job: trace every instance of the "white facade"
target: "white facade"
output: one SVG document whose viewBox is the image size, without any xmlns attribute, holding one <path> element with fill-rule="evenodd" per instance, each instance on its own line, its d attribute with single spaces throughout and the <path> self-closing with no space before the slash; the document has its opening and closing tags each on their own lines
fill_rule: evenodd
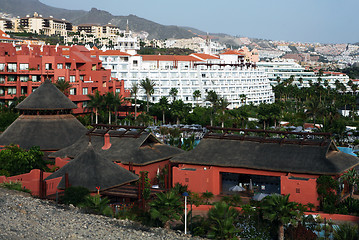
<svg viewBox="0 0 359 240">
<path fill-rule="evenodd" d="M 120 53 L 116 54 L 99 51 L 99 56 L 103 63 L 103 67 L 112 71 L 112 76 L 122 80 L 123 79 L 125 83 L 125 88 L 130 89 L 133 83 L 139 83 L 143 79 L 148 78 L 155 83 L 154 92 L 151 100 L 157 103 L 162 96 L 169 97 L 170 88 L 177 88 L 178 92 L 177 99 L 181 99 L 186 103 L 194 104 L 209 105 L 205 100 L 208 91 L 213 90 L 220 96 L 226 98 L 230 104 L 228 108 L 235 108 L 244 104 L 243 95 L 245 95 L 245 103 L 249 104 L 272 103 L 274 100 L 274 95 L 267 76 L 263 69 L 256 68 L 254 65 L 243 66 L 238 59 L 238 55 L 232 56 L 229 54 L 219 56 L 203 54 L 193 54 L 189 56 L 139 55 L 130 55 L 126 53 Z M 193 99 L 193 92 L 197 90 L 201 91 L 201 99 Z M 141 88 L 139 97 L 145 100 L 146 96 Z"/>
<path fill-rule="evenodd" d="M 289 59 L 285 60 L 275 60 L 268 62 L 258 62 L 257 65 L 258 67 L 263 69 L 267 74 L 270 82 L 273 86 L 277 85 L 277 77 L 280 77 L 281 81 L 288 79 L 292 76 L 294 76 L 293 84 L 295 84 L 299 87 L 308 87 L 310 86 L 309 82 L 316 83 L 319 77 L 317 73 L 312 71 L 306 71 L 305 68 L 300 65 L 293 60 Z M 338 81 L 346 86 L 348 93 L 352 89 L 348 86 L 349 78 L 347 75 L 342 73 L 324 72 L 323 76 L 320 76 L 322 85 L 326 80 L 331 88 L 336 88 L 335 82 Z M 300 77 L 301 79 L 302 82 L 300 82 Z"/>
</svg>

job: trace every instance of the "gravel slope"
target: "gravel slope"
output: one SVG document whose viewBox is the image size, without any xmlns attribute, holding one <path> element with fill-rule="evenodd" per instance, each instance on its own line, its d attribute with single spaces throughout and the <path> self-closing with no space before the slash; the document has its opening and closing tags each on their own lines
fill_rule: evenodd
<svg viewBox="0 0 359 240">
<path fill-rule="evenodd" d="M 119 220 L 97 215 L 87 214 L 82 213 L 79 209 L 61 205 L 57 206 L 52 201 L 46 201 L 34 198 L 25 193 L 0 188 L 0 239 L 12 240 L 21 239 L 94 239 L 134 239 L 138 240 L 147 239 L 201 239 L 185 235 L 180 232 L 159 228 L 149 228 L 128 220 Z"/>
</svg>

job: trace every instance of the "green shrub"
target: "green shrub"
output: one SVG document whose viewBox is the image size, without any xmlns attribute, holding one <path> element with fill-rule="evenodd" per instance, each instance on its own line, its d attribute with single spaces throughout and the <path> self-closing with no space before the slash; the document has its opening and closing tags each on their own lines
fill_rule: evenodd
<svg viewBox="0 0 359 240">
<path fill-rule="evenodd" d="M 0 176 L 2 176 L 9 177 L 10 175 L 10 174 L 7 170 L 1 169 L 0 170 Z"/>
<path fill-rule="evenodd" d="M 68 188 L 66 188 L 64 193 L 64 197 L 61 199 L 64 204 L 74 204 L 72 205 L 77 206 L 80 204 L 84 203 L 85 201 L 86 196 L 89 195 L 90 191 L 86 188 L 78 186 L 72 186 Z"/>
<path fill-rule="evenodd" d="M 213 208 L 210 209 L 208 213 L 208 219 L 210 226 L 210 230 L 207 237 L 211 238 L 220 239 L 237 239 L 237 235 L 241 232 L 236 227 L 235 225 L 238 219 L 239 213 L 236 209 L 232 208 L 224 202 L 216 202 Z"/>
<path fill-rule="evenodd" d="M 7 182 L 4 182 L 0 184 L 0 188 L 1 187 L 13 190 L 20 191 L 24 192 L 31 193 L 31 191 L 22 186 L 22 183 L 18 181 L 13 182 L 11 181 Z"/>
<path fill-rule="evenodd" d="M 46 171 L 48 169 L 46 165 L 47 163 L 43 158 L 43 153 L 38 146 L 31 147 L 29 150 L 25 150 L 16 145 L 10 145 L 0 152 L 0 165 L 2 169 L 8 171 L 11 176 L 27 173 L 34 169 L 38 169 Z"/>
<path fill-rule="evenodd" d="M 101 197 L 99 194 L 93 195 L 95 196 L 88 195 L 85 197 L 85 201 L 83 203 L 79 204 L 80 207 L 85 209 L 86 210 L 91 213 L 104 215 L 107 216 L 111 217 L 113 216 L 113 212 L 112 208 L 107 204 L 109 204 L 109 200 L 106 197 L 102 198 Z"/>
</svg>

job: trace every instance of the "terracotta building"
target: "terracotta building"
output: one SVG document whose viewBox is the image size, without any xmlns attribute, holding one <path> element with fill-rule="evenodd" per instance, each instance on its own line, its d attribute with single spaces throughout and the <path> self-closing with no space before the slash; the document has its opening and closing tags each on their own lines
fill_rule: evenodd
<svg viewBox="0 0 359 240">
<path fill-rule="evenodd" d="M 111 71 L 103 68 L 102 63 L 97 56 L 91 56 L 90 52 L 83 46 L 52 46 L 46 45 L 42 46 L 34 45 L 33 46 L 25 45 L 14 46 L 13 44 L 5 43 L 0 43 L 0 103 L 10 102 L 16 97 L 18 98 L 23 95 L 27 96 L 39 87 L 44 80 L 48 78 L 54 83 L 58 80 L 64 80 L 69 82 L 71 86 L 68 93 L 70 99 L 77 105 L 77 109 L 74 109 L 73 113 L 78 114 L 83 113 L 89 99 L 87 95 L 92 94 L 98 91 L 102 94 L 109 92 L 118 93 L 124 97 L 130 97 L 130 91 L 125 91 L 123 81 L 119 81 L 111 77 Z"/>
<path fill-rule="evenodd" d="M 233 134 L 235 129 L 231 129 L 232 134 L 225 130 L 218 128 L 206 135 L 194 150 L 173 157 L 170 161 L 173 167 L 173 183 L 180 183 L 188 186 L 190 191 L 199 192 L 199 193 L 209 191 L 217 195 L 230 193 L 236 185 L 239 191 L 266 194 L 290 194 L 290 200 L 304 204 L 311 203 L 319 205 L 316 187 L 316 179 L 322 175 L 329 175 L 337 178 L 346 171 L 359 165 L 359 158 L 339 151 L 334 142 L 325 134 L 315 133 L 311 140 L 306 133 L 300 133 L 294 138 L 290 138 L 282 132 L 268 132 L 261 130 L 237 130 L 242 134 Z M 260 132 L 264 137 L 253 136 L 254 132 Z M 268 137 L 269 134 L 277 134 L 277 138 Z M 225 131 L 223 133 L 214 133 L 215 130 Z"/>
</svg>

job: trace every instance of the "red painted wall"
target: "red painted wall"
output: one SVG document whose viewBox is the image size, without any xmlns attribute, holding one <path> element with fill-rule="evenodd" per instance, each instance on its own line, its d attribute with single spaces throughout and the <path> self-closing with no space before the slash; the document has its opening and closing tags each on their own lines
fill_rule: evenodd
<svg viewBox="0 0 359 240">
<path fill-rule="evenodd" d="M 156 179 L 158 169 L 160 169 L 160 170 L 169 164 L 169 160 L 166 160 L 154 163 L 153 163 L 143 166 L 138 166 L 134 165 L 132 169 L 136 172 L 134 173 L 139 175 L 141 171 L 148 171 L 148 176 L 151 181 L 152 185 L 154 182 L 155 177 Z M 129 170 L 129 166 L 128 164 L 116 163 L 120 166 L 128 170 Z"/>
<path fill-rule="evenodd" d="M 301 180 L 291 179 L 290 176 L 282 176 L 281 179 L 281 194 L 285 195 L 290 194 L 289 200 L 304 204 L 312 203 L 317 206 L 319 205 L 318 195 L 316 187 L 316 178 L 310 178 L 307 180 Z"/>
<path fill-rule="evenodd" d="M 232 173 L 237 173 L 254 175 L 273 176 L 281 177 L 281 194 L 290 194 L 290 200 L 301 203 L 306 204 L 310 202 L 316 205 L 320 204 L 317 199 L 318 197 L 316 190 L 316 181 L 317 175 L 301 174 L 291 174 L 283 172 L 276 172 L 259 170 L 240 168 L 231 168 L 211 166 L 206 166 L 183 164 L 173 168 L 173 184 L 180 183 L 184 185 L 188 185 L 189 190 L 200 193 L 207 191 L 211 192 L 216 195 L 221 194 L 221 172 Z M 309 178 L 309 181 L 289 179 L 292 177 L 301 178 Z M 299 189 L 299 193 L 297 193 L 297 189 Z"/>
</svg>

